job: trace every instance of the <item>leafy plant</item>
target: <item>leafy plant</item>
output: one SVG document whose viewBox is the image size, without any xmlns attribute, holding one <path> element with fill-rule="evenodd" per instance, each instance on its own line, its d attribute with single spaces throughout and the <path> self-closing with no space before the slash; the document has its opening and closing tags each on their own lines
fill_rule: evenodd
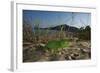
<svg viewBox="0 0 100 73">
<path fill-rule="evenodd" d="M 61 49 L 69 47 L 69 43 L 68 40 L 64 39 L 59 39 L 61 40 L 53 40 L 48 42 L 45 47 L 47 48 L 52 52 L 50 53 L 56 54 L 57 53 L 59 49 Z"/>
</svg>

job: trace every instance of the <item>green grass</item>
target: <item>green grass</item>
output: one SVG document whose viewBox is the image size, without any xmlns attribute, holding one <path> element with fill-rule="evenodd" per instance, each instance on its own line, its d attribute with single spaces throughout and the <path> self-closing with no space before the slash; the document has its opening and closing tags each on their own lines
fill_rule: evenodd
<svg viewBox="0 0 100 73">
<path fill-rule="evenodd" d="M 61 40 L 55 40 L 49 41 L 46 45 L 47 48 L 52 49 L 60 49 L 61 47 L 61 49 L 69 46 L 69 44 L 68 40 L 64 39 L 59 39 Z"/>
</svg>

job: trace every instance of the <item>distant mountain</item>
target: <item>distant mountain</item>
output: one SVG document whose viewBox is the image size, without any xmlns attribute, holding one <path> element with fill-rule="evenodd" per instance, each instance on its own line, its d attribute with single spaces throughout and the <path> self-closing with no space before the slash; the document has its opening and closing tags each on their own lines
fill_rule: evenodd
<svg viewBox="0 0 100 73">
<path fill-rule="evenodd" d="M 56 30 L 60 31 L 62 26 L 64 31 L 73 32 L 77 32 L 79 29 L 75 27 L 67 25 L 68 24 L 61 24 L 63 25 L 58 25 L 53 27 L 43 28 L 40 29 L 47 29 L 52 30 Z"/>
</svg>

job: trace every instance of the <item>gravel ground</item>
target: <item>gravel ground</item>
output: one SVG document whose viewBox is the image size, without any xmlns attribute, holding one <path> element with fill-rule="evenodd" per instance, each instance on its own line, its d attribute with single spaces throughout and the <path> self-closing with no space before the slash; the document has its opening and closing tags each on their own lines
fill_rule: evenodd
<svg viewBox="0 0 100 73">
<path fill-rule="evenodd" d="M 82 60 L 91 59 L 91 43 L 88 41 L 81 41 L 77 42 L 70 42 L 70 46 L 68 48 L 64 48 L 60 50 L 55 54 L 53 54 L 49 51 L 44 49 L 44 48 L 40 46 L 36 47 L 38 46 L 32 46 L 32 43 L 31 46 L 27 47 L 27 50 L 26 48 L 25 50 L 26 47 L 23 47 L 23 62 L 37 62 L 41 61 L 39 62 L 46 61 L 57 61 L 72 60 Z"/>
</svg>

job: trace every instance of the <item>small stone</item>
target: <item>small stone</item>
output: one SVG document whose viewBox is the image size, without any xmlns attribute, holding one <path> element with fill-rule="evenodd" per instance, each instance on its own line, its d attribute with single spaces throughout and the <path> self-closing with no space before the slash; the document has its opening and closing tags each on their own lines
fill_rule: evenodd
<svg viewBox="0 0 100 73">
<path fill-rule="evenodd" d="M 87 53 L 91 51 L 88 49 L 83 49 L 83 51 Z"/>
<path fill-rule="evenodd" d="M 72 60 L 71 56 L 68 56 L 68 59 L 71 60 Z"/>
<path fill-rule="evenodd" d="M 62 55 L 62 52 L 57 53 L 60 55 Z"/>
<path fill-rule="evenodd" d="M 76 57 L 80 55 L 77 53 L 74 54 L 75 58 Z"/>
<path fill-rule="evenodd" d="M 77 48 L 78 51 L 80 51 L 80 48 Z"/>
<path fill-rule="evenodd" d="M 69 55 L 72 56 L 74 56 L 74 54 Z"/>
<path fill-rule="evenodd" d="M 62 51 L 61 54 L 65 54 L 65 51 Z"/>
<path fill-rule="evenodd" d="M 45 44 L 42 44 L 41 42 L 40 46 L 45 47 Z"/>
</svg>

